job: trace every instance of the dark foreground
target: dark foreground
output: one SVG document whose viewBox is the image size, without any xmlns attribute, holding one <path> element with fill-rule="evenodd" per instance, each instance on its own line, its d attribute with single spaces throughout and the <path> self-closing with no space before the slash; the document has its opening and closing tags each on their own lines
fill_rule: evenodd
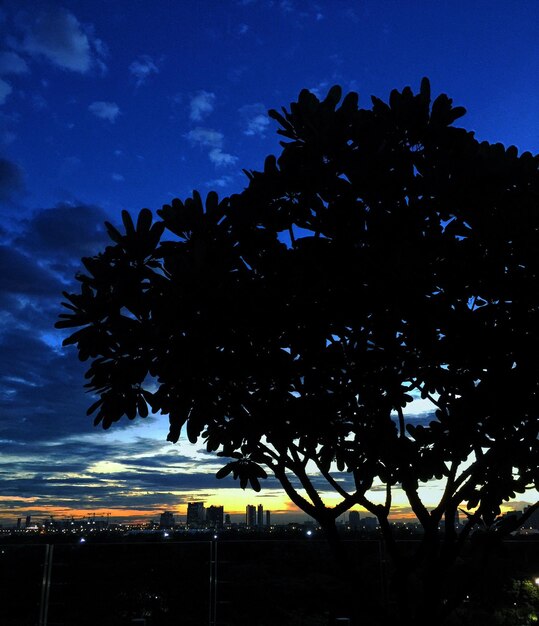
<svg viewBox="0 0 539 626">
<path fill-rule="evenodd" d="M 166 540 L 129 543 L 69 543 L 30 545 L 7 544 L 0 547 L 0 587 L 2 591 L 0 622 L 3 626 L 119 626 L 136 624 L 150 626 L 327 626 L 339 613 L 341 585 L 326 543 L 307 539 L 298 541 L 208 541 L 170 542 Z M 539 575 L 539 541 L 508 541 L 489 557 L 489 563 L 475 563 L 472 547 L 454 572 L 454 586 L 470 585 L 469 597 L 453 618 L 452 624 L 515 626 L 536 624 L 539 612 L 539 589 L 535 580 Z M 367 541 L 347 541 L 347 547 L 358 565 L 355 587 L 366 625 L 385 624 L 394 608 L 391 574 L 381 542 Z"/>
</svg>

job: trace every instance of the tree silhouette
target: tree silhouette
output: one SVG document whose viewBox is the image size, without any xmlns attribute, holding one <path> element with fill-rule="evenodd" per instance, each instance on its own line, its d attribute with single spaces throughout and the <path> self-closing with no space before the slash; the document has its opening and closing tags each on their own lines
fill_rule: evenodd
<svg viewBox="0 0 539 626">
<path fill-rule="evenodd" d="M 88 411 L 106 428 L 122 417 L 148 416 L 148 409 L 170 415 L 170 440 L 176 443 L 184 426 L 191 443 L 202 437 L 208 449 L 230 460 L 216 475 L 231 475 L 257 490 L 269 470 L 297 506 L 317 520 L 334 542 L 336 517 L 358 504 L 377 517 L 396 570 L 404 602 L 419 594 L 424 601 L 410 603 L 403 619 L 421 619 L 420 611 L 428 612 L 433 623 L 451 608 L 445 577 L 471 530 L 479 524 L 496 530 L 501 503 L 538 484 L 539 345 L 539 158 L 498 144 L 479 143 L 472 133 L 451 124 L 466 112 L 443 94 L 431 102 L 429 81 L 424 78 L 419 93 L 391 91 L 389 105 L 374 97 L 372 110 L 359 109 L 355 92 L 341 100 L 341 88 L 333 87 L 323 101 L 304 89 L 289 110 L 269 113 L 281 125 L 282 155 L 267 158 L 262 172 L 249 171 L 247 189 L 222 201 L 211 191 L 204 204 L 199 195 L 163 206 L 155 223 L 148 208 L 141 211 L 136 223 L 123 211 L 124 233 L 107 223 L 113 244 L 95 257 L 82 259 L 88 274 L 77 275 L 82 291 L 66 295 L 68 310 L 58 328 L 81 327 L 63 343 L 77 345 L 80 360 L 90 360 L 87 388 L 100 396 Z M 402 555 L 389 526 L 393 493 L 399 487 L 424 530 L 424 540 L 414 556 Z M 426 506 L 421 488 L 434 479 L 444 482 L 437 504 Z M 432 414 L 422 421 L 409 413 L 417 396 L 432 403 Z M 463 530 L 456 527 L 458 507 L 468 514 Z M 330 489 L 339 502 L 328 505 L 322 496 Z M 422 592 L 409 592 L 416 579 Z M 372 494 L 383 489 L 382 501 Z"/>
</svg>

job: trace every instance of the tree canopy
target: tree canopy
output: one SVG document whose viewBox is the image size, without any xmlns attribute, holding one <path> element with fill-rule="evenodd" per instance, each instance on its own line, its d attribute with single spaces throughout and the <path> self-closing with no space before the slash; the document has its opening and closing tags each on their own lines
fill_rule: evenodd
<svg viewBox="0 0 539 626">
<path fill-rule="evenodd" d="M 322 101 L 305 89 L 287 111 L 269 111 L 284 138 L 280 157 L 268 156 L 263 171 L 247 171 L 248 185 L 241 193 L 221 199 L 211 191 L 204 202 L 198 194 L 162 207 L 155 222 L 149 209 L 143 209 L 135 222 L 123 211 L 123 232 L 107 223 L 112 244 L 94 257 L 82 259 L 87 273 L 78 275 L 81 293 L 65 294 L 68 311 L 56 326 L 77 329 L 64 343 L 76 345 L 81 360 L 90 360 L 87 388 L 100 396 L 89 410 L 106 429 L 125 415 L 130 419 L 159 411 L 170 416 L 169 440 L 176 443 L 184 426 L 190 442 L 203 438 L 208 450 L 230 459 L 217 476 L 230 474 L 258 490 L 267 470 L 276 476 L 293 502 L 327 527 L 346 510 L 359 504 L 375 515 L 388 533 L 393 490 L 400 487 L 427 533 L 434 533 L 445 515 L 448 538 L 454 531 L 455 512 L 462 506 L 470 512 L 468 530 L 479 522 L 492 524 L 503 503 L 539 483 L 539 332 L 539 158 L 516 148 L 478 141 L 471 132 L 452 124 L 466 112 L 443 94 L 431 101 L 429 81 L 424 78 L 419 93 L 392 90 L 388 104 L 373 96 L 371 109 L 358 108 L 358 95 L 333 87 Z M 420 498 L 420 486 L 437 477 L 446 485 L 437 504 L 429 507 Z M 431 401 L 434 410 L 427 420 L 416 420 L 407 410 L 416 396 Z M 341 501 L 331 507 L 320 498 L 324 488 L 335 491 Z M 385 502 L 376 504 L 370 496 L 372 486 L 385 485 Z"/>
</svg>

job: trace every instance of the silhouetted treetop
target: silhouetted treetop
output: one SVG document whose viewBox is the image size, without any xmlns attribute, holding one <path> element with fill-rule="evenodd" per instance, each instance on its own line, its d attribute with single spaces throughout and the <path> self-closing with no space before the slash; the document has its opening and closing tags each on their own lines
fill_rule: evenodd
<svg viewBox="0 0 539 626">
<path fill-rule="evenodd" d="M 268 156 L 262 172 L 246 171 L 250 184 L 239 194 L 220 200 L 212 191 L 203 202 L 199 194 L 163 206 L 155 223 L 149 210 L 142 209 L 135 224 L 124 210 L 122 231 L 107 223 L 112 245 L 94 257 L 83 259 L 87 272 L 78 276 L 82 291 L 65 295 L 69 311 L 56 326 L 79 329 L 63 343 L 76 344 L 81 360 L 90 360 L 87 388 L 100 396 L 88 411 L 106 428 L 122 417 L 146 416 L 150 410 L 170 415 L 169 440 L 177 442 L 183 427 L 192 443 L 203 437 L 209 450 L 231 459 L 218 476 L 230 473 L 256 489 L 269 468 L 294 502 L 319 521 L 333 519 L 356 503 L 387 520 L 393 486 L 402 486 L 418 519 L 429 529 L 464 502 L 489 524 L 500 511 L 500 503 L 538 483 L 539 313 L 539 193 L 538 158 L 498 144 L 479 143 L 472 133 L 452 124 L 466 112 L 443 94 L 431 102 L 429 81 L 423 79 L 419 93 L 391 91 L 389 104 L 372 97 L 372 109 L 360 109 L 355 92 L 341 98 L 341 88 L 333 87 L 322 101 L 306 90 L 283 112 L 270 111 L 284 138 L 280 157 Z M 447 487 L 438 505 L 429 511 L 418 496 L 419 485 L 435 477 L 446 481 Z M 335 507 L 324 505 L 307 469 L 307 462 L 342 499 Z M 430 400 L 434 410 L 428 419 L 419 420 L 406 409 L 415 396 Z M 367 493 L 376 480 L 387 486 L 386 504 L 373 504 Z M 346 485 L 335 478 L 335 471 L 348 473 Z"/>
</svg>

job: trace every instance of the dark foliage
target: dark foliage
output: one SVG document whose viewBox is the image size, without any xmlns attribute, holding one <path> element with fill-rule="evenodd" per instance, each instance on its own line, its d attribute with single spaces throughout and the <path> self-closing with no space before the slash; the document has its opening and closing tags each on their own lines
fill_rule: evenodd
<svg viewBox="0 0 539 626">
<path fill-rule="evenodd" d="M 477 523 L 490 527 L 500 513 L 500 503 L 538 485 L 539 321 L 539 158 L 498 144 L 479 143 L 470 132 L 451 125 L 466 112 L 443 94 L 431 102 L 429 81 L 423 79 L 419 93 L 393 91 L 387 104 L 374 97 L 371 110 L 358 109 L 358 96 L 333 87 L 323 101 L 305 90 L 287 111 L 269 113 L 281 125 L 282 155 L 267 157 L 263 172 L 246 172 L 250 183 L 242 193 L 220 200 L 214 192 L 165 205 L 154 224 L 150 210 L 142 209 L 135 225 L 127 212 L 123 212 L 124 233 L 107 224 L 113 244 L 95 257 L 83 259 L 88 273 L 80 276 L 81 293 L 65 294 L 69 311 L 56 326 L 79 329 L 64 342 L 77 345 L 80 359 L 90 361 L 87 387 L 100 397 L 89 410 L 106 429 L 118 419 L 160 411 L 170 416 L 170 441 L 177 441 L 184 426 L 191 442 L 204 438 L 208 449 L 232 460 L 221 470 L 258 490 L 266 468 L 276 476 L 292 500 L 331 532 L 336 517 L 358 503 L 377 516 L 391 549 L 389 521 L 393 487 L 401 487 L 425 531 L 426 555 L 452 553 Z M 405 408 L 416 396 L 429 400 L 434 408 L 430 422 L 412 423 Z M 421 500 L 419 487 L 436 477 L 446 484 L 439 503 L 429 510 Z M 313 483 L 313 469 L 341 499 L 334 507 L 322 502 L 320 483 Z M 469 521 L 457 539 L 454 520 L 457 508 L 467 507 Z M 386 485 L 385 504 L 375 504 L 368 495 L 372 485 Z M 445 549 L 438 548 L 437 528 L 445 516 Z"/>
</svg>

